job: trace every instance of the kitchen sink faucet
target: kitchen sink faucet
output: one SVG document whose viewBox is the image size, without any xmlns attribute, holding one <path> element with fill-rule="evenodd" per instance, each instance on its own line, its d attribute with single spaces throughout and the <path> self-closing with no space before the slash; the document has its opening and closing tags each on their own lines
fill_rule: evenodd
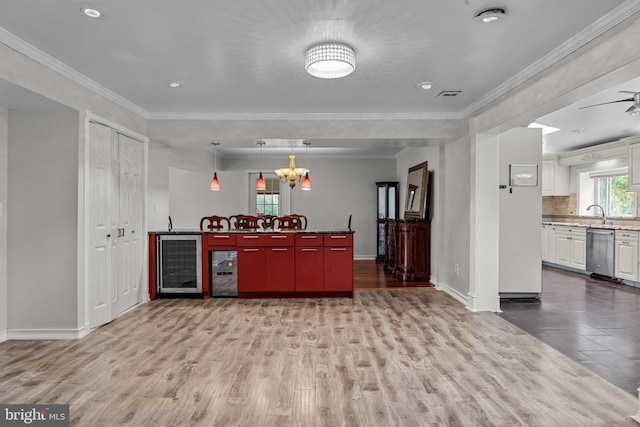
<svg viewBox="0 0 640 427">
<path fill-rule="evenodd" d="M 606 224 L 605 209 L 604 211 L 603 207 L 597 204 L 590 204 L 586 209 L 588 212 L 593 206 L 600 208 L 602 212 L 602 225 Z"/>
</svg>

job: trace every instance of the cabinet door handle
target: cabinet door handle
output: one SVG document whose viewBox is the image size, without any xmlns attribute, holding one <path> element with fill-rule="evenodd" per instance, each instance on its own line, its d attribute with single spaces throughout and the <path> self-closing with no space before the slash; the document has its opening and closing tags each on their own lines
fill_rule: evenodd
<svg viewBox="0 0 640 427">
<path fill-rule="evenodd" d="M 271 238 L 274 239 L 285 239 L 289 236 L 281 235 L 272 235 Z"/>
<path fill-rule="evenodd" d="M 231 237 L 228 235 L 214 235 L 214 239 L 227 239 Z"/>
<path fill-rule="evenodd" d="M 242 236 L 243 239 L 257 239 L 260 237 L 258 236 Z"/>
<path fill-rule="evenodd" d="M 331 251 L 346 251 L 346 248 L 331 248 Z"/>
<path fill-rule="evenodd" d="M 272 248 L 272 251 L 277 252 L 285 252 L 289 250 L 286 248 Z"/>
<path fill-rule="evenodd" d="M 301 236 L 301 239 L 315 239 L 318 237 L 315 235 L 305 235 Z"/>
<path fill-rule="evenodd" d="M 315 248 L 303 248 L 302 251 L 305 252 L 317 252 L 317 249 Z"/>
<path fill-rule="evenodd" d="M 257 249 L 243 249 L 243 252 L 257 252 L 260 250 L 256 248 Z"/>
<path fill-rule="evenodd" d="M 336 235 L 338 236 L 331 235 L 330 238 L 333 239 L 346 239 L 346 236 L 342 235 Z"/>
</svg>

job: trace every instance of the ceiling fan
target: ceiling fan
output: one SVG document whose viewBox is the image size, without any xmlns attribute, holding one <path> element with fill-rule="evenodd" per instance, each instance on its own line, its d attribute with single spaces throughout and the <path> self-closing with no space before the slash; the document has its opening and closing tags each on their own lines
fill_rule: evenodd
<svg viewBox="0 0 640 427">
<path fill-rule="evenodd" d="M 631 102 L 633 103 L 625 112 L 631 115 L 640 115 L 640 92 L 624 91 L 619 91 L 619 93 L 623 93 L 632 94 L 632 97 L 625 99 L 607 102 L 587 106 L 579 108 L 581 109 L 608 104 L 624 102 Z"/>
</svg>

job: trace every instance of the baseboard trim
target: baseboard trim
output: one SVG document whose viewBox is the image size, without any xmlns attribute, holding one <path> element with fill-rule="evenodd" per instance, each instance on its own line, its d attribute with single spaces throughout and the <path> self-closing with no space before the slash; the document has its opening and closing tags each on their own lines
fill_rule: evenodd
<svg viewBox="0 0 640 427">
<path fill-rule="evenodd" d="M 355 255 L 354 258 L 354 260 L 375 260 L 377 256 L 373 255 Z"/>
<path fill-rule="evenodd" d="M 7 331 L 1 331 L 0 334 L 0 343 L 8 340 L 8 338 Z"/>
<path fill-rule="evenodd" d="M 437 282 L 433 280 L 429 282 L 435 285 L 436 290 L 443 291 L 451 296 L 460 302 L 466 307 L 468 304 L 468 300 L 466 296 L 450 286 L 444 283 Z"/>
<path fill-rule="evenodd" d="M 86 329 L 83 327 L 76 329 L 11 329 L 7 331 L 7 339 L 10 340 L 77 340 L 87 335 Z"/>
</svg>

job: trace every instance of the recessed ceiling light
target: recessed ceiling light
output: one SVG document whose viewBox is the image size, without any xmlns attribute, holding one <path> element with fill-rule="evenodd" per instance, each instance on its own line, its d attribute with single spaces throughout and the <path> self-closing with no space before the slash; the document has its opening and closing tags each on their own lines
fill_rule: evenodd
<svg viewBox="0 0 640 427">
<path fill-rule="evenodd" d="M 479 12 L 474 16 L 474 20 L 478 22 L 485 23 L 491 23 L 497 21 L 506 17 L 506 11 L 502 8 L 491 8 Z"/>
<path fill-rule="evenodd" d="M 640 115 L 640 110 L 635 110 L 628 113 L 632 116 L 636 116 Z"/>
<path fill-rule="evenodd" d="M 81 9 L 84 14 L 89 17 L 94 18 L 100 18 L 104 16 L 103 12 L 97 9 L 93 8 L 86 7 Z"/>
<path fill-rule="evenodd" d="M 437 85 L 435 83 L 431 82 L 422 82 L 418 84 L 417 87 L 424 90 L 428 90 L 433 88 Z"/>
<path fill-rule="evenodd" d="M 178 88 L 183 86 L 183 83 L 178 81 L 172 81 L 171 83 L 170 81 L 168 85 L 172 88 Z"/>
</svg>

